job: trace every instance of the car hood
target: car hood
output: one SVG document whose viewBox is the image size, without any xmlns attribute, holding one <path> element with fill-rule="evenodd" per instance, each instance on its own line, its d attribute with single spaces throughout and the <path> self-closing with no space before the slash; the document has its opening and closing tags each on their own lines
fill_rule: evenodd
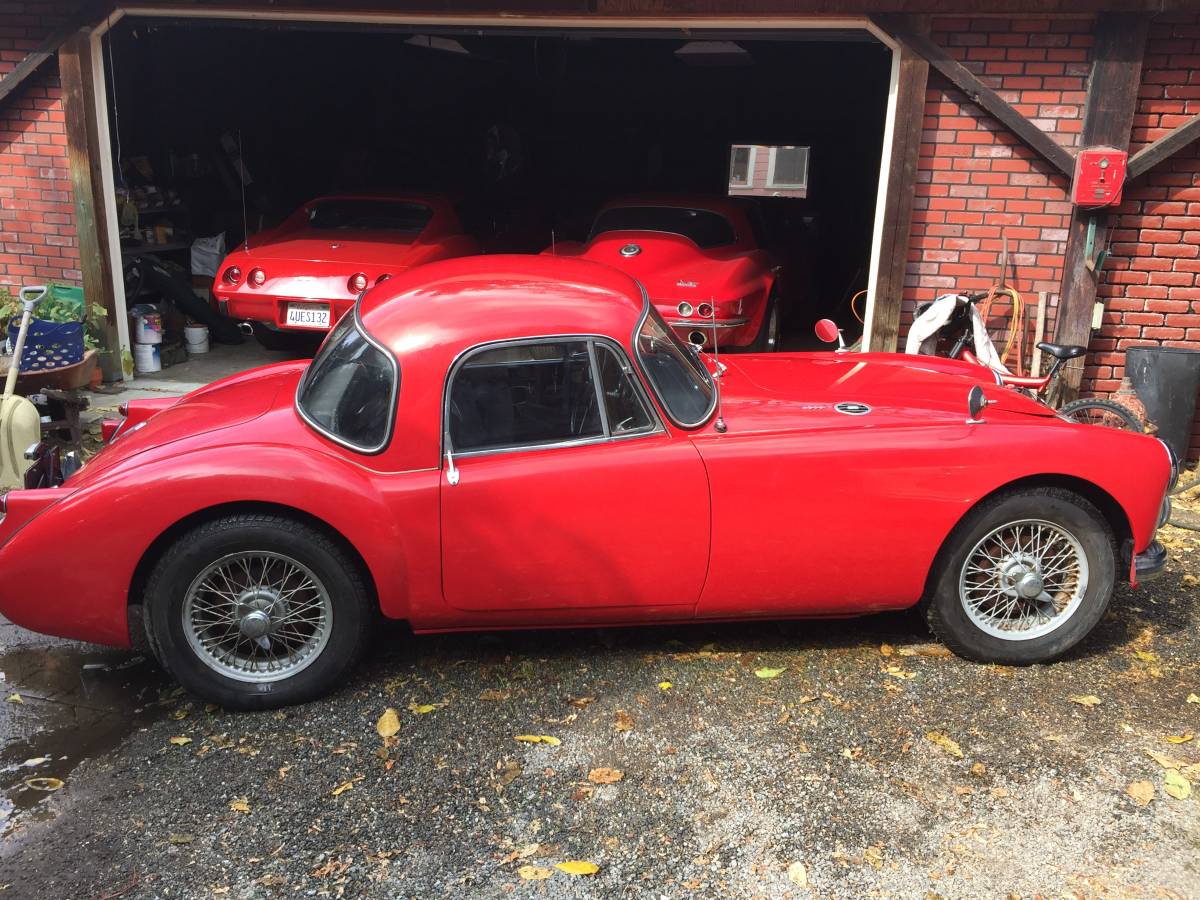
<svg viewBox="0 0 1200 900">
<path fill-rule="evenodd" d="M 652 300 L 673 300 L 686 299 L 694 303 L 711 299 L 729 299 L 725 294 L 731 273 L 730 260 L 713 258 L 687 238 L 667 233 L 635 231 L 612 231 L 598 236 L 586 245 L 580 254 L 584 258 L 609 265 L 637 279 L 646 289 Z M 631 246 L 639 248 L 635 256 L 622 255 L 622 249 Z"/>
<path fill-rule="evenodd" d="M 305 229 L 301 232 L 287 232 L 264 235 L 256 241 L 252 239 L 248 250 L 244 250 L 241 255 L 245 264 L 253 265 L 255 261 L 284 260 L 336 263 L 343 263 L 349 266 L 403 266 L 416 245 L 420 244 L 420 235 L 395 232 L 345 231 Z"/>
<path fill-rule="evenodd" d="M 979 378 L 972 372 L 954 373 L 936 364 L 925 365 L 920 357 L 886 353 L 843 354 L 833 353 L 781 353 L 722 357 L 726 369 L 721 378 L 722 412 L 730 429 L 738 432 L 806 428 L 894 425 L 923 425 L 932 422 L 965 421 L 968 416 L 967 398 L 971 387 L 982 384 L 989 403 L 984 417 L 1036 416 L 1053 418 L 1055 414 L 1049 408 L 1006 387 L 996 385 L 987 370 L 977 367 L 982 374 Z"/>
<path fill-rule="evenodd" d="M 70 481 L 70 487 L 82 487 L 136 456 L 182 440 L 232 427 L 259 418 L 277 404 L 281 394 L 294 390 L 297 374 L 306 366 L 305 362 L 287 362 L 253 369 L 212 383 L 180 398 L 178 402 L 152 415 L 137 427 L 118 435 L 114 441 L 94 456 Z"/>
</svg>

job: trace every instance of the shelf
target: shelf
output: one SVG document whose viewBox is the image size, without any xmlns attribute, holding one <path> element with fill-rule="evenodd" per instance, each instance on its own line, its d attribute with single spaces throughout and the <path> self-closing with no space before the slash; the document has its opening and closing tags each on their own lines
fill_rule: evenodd
<svg viewBox="0 0 1200 900">
<path fill-rule="evenodd" d="M 122 245 L 121 250 L 123 258 L 140 255 L 173 252 L 191 248 L 192 240 L 160 244 L 152 244 Z"/>
</svg>

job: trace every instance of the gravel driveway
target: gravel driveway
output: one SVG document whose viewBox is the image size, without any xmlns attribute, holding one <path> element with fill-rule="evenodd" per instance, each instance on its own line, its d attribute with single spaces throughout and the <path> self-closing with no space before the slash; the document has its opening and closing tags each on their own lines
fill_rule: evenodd
<svg viewBox="0 0 1200 900">
<path fill-rule="evenodd" d="M 261 714 L 228 714 L 175 692 L 148 663 L 130 666 L 143 706 L 107 715 L 132 734 L 84 758 L 94 720 L 54 725 L 54 750 L 35 772 L 66 781 L 58 791 L 35 793 L 10 777 L 18 809 L 0 846 L 0 897 L 691 897 L 807 897 L 1200 896 L 1200 736 L 1200 652 L 1197 623 L 1200 533 L 1166 529 L 1174 559 L 1166 577 L 1138 591 L 1120 590 L 1106 619 L 1082 649 L 1057 665 L 1015 669 L 965 663 L 932 644 L 915 614 L 889 615 L 853 621 L 413 638 L 398 629 L 385 636 L 361 673 L 332 697 L 300 708 Z M 570 874 L 555 865 L 591 862 L 594 874 Z M 21 749 L 37 753 L 36 733 Z"/>
</svg>

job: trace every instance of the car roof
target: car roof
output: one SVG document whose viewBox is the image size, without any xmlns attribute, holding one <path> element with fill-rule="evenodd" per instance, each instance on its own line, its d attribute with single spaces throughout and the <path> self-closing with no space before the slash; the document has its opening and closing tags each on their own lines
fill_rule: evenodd
<svg viewBox="0 0 1200 900">
<path fill-rule="evenodd" d="M 635 279 L 608 266 L 578 258 L 513 254 L 460 257 L 426 264 L 401 273 L 367 292 L 359 304 L 359 316 L 369 335 L 393 351 L 404 366 L 405 357 L 425 357 L 438 366 L 464 350 L 480 344 L 531 337 L 571 334 L 603 334 L 627 346 L 646 306 L 645 292 Z"/>
</svg>

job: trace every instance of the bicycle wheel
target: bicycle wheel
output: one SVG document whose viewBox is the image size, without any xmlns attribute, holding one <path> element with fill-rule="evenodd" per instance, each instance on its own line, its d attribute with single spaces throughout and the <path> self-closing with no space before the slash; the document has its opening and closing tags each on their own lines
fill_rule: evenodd
<svg viewBox="0 0 1200 900">
<path fill-rule="evenodd" d="M 1095 399 L 1079 399 L 1066 404 L 1058 410 L 1059 415 L 1077 422 L 1132 431 L 1140 433 L 1144 430 L 1141 422 L 1129 409 L 1114 401 Z"/>
</svg>

